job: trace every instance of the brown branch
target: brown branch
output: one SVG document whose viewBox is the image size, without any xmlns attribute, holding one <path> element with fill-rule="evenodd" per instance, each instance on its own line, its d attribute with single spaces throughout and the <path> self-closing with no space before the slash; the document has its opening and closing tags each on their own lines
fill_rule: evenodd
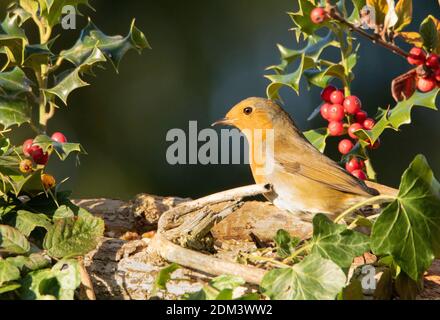
<svg viewBox="0 0 440 320">
<path fill-rule="evenodd" d="M 406 58 L 410 55 L 408 53 L 399 47 L 389 42 L 385 41 L 377 34 L 372 35 L 368 33 L 360 28 L 349 22 L 337 12 L 335 8 L 332 6 L 328 9 L 326 9 L 328 16 L 335 20 L 336 20 L 343 24 L 347 26 L 353 31 L 366 38 L 373 42 L 374 44 L 378 44 L 387 49 L 398 55 L 403 56 L 401 57 Z"/>
</svg>

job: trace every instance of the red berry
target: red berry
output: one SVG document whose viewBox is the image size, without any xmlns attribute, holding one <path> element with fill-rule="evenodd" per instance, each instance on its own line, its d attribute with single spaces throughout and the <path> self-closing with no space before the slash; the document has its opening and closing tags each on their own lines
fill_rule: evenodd
<svg viewBox="0 0 440 320">
<path fill-rule="evenodd" d="M 320 112 L 322 117 L 327 120 L 329 119 L 329 109 L 330 109 L 332 105 L 328 103 L 324 103 L 321 107 Z"/>
<path fill-rule="evenodd" d="M 355 96 L 349 96 L 343 101 L 343 105 L 346 113 L 354 115 L 355 114 L 356 114 L 361 110 L 362 106 L 361 102 L 359 98 Z"/>
<path fill-rule="evenodd" d="M 23 152 L 25 156 L 29 157 L 30 155 L 30 150 L 32 146 L 33 142 L 33 139 L 26 139 L 28 140 L 24 141 L 23 145 L 22 149 L 23 147 Z"/>
<path fill-rule="evenodd" d="M 353 139 L 358 139 L 358 138 L 355 134 L 356 131 L 364 128 L 363 127 L 361 124 L 357 123 L 354 123 L 349 127 L 348 132 L 349 136 Z"/>
<path fill-rule="evenodd" d="M 367 130 L 372 130 L 375 124 L 375 121 L 371 118 L 367 118 L 363 123 L 363 127 Z"/>
<path fill-rule="evenodd" d="M 379 148 L 381 144 L 380 139 L 378 139 L 378 141 L 377 139 L 373 145 L 371 145 L 371 142 L 368 146 L 368 148 L 374 150 Z"/>
<path fill-rule="evenodd" d="M 63 134 L 59 132 L 56 132 L 52 134 L 51 139 L 59 143 L 66 143 L 67 141 L 67 139 L 64 134 Z"/>
<path fill-rule="evenodd" d="M 416 47 L 414 47 L 410 50 L 409 55 L 407 58 L 408 63 L 412 65 L 421 65 L 425 63 L 426 59 L 426 54 L 423 50 L 423 49 Z"/>
<path fill-rule="evenodd" d="M 434 76 L 437 82 L 440 82 L 440 68 L 436 70 L 435 69 Z"/>
<path fill-rule="evenodd" d="M 344 130 L 343 123 L 341 122 L 335 121 L 331 121 L 328 126 L 328 130 L 330 135 L 333 136 L 339 136 L 343 134 Z"/>
<path fill-rule="evenodd" d="M 356 158 L 352 158 L 351 160 L 347 162 L 345 166 L 347 171 L 352 172 L 355 170 L 357 170 L 361 169 L 365 167 L 365 164 L 363 160 L 359 160 Z"/>
<path fill-rule="evenodd" d="M 357 112 L 355 116 L 356 122 L 361 123 L 359 124 L 363 124 L 363 122 L 367 119 L 368 115 L 365 111 L 360 111 L 358 112 Z"/>
<path fill-rule="evenodd" d="M 29 152 L 31 156 L 36 164 L 45 165 L 47 164 L 49 156 L 47 152 L 45 153 L 44 153 L 42 148 L 38 146 L 35 145 L 31 147 Z"/>
<path fill-rule="evenodd" d="M 344 155 L 349 153 L 352 149 L 354 146 L 352 142 L 348 139 L 344 139 L 342 140 L 341 140 L 338 146 L 338 149 L 340 153 Z"/>
<path fill-rule="evenodd" d="M 329 85 L 321 91 L 321 96 L 322 100 L 326 102 L 330 102 L 330 97 L 331 93 L 337 90 L 334 86 L 330 85 Z"/>
<path fill-rule="evenodd" d="M 310 17 L 313 23 L 318 24 L 322 23 L 326 18 L 326 13 L 324 9 L 319 7 L 315 8 L 311 11 Z"/>
<path fill-rule="evenodd" d="M 344 97 L 344 93 L 340 90 L 335 90 L 337 91 L 333 91 L 330 95 L 330 99 L 331 103 L 335 104 L 339 104 L 342 105 L 344 101 L 345 95 Z"/>
<path fill-rule="evenodd" d="M 366 174 L 361 170 L 355 170 L 351 172 L 351 174 L 361 180 L 366 180 L 367 178 Z"/>
<path fill-rule="evenodd" d="M 440 57 L 434 53 L 430 53 L 426 59 L 425 65 L 429 68 L 434 69 L 438 69 L 440 66 Z"/>
<path fill-rule="evenodd" d="M 417 79 L 417 89 L 422 92 L 428 92 L 434 89 L 437 85 L 435 80 L 433 77 L 429 77 L 425 78 L 421 77 Z"/>
<path fill-rule="evenodd" d="M 333 104 L 328 110 L 328 117 L 329 121 L 337 121 L 339 122 L 343 120 L 345 115 L 343 106 L 339 104 Z"/>
</svg>

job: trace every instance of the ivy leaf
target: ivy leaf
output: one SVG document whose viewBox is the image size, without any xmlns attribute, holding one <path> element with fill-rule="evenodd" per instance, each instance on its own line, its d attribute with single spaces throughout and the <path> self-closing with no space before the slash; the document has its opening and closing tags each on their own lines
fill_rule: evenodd
<svg viewBox="0 0 440 320">
<path fill-rule="evenodd" d="M 361 130 L 356 131 L 356 135 L 360 137 L 359 140 L 363 146 L 370 144 L 367 142 L 369 141 L 373 144 L 387 128 L 397 130 L 403 125 L 411 123 L 411 111 L 414 106 L 418 106 L 428 108 L 433 110 L 437 110 L 436 103 L 435 105 L 437 95 L 440 90 L 437 88 L 427 93 L 423 93 L 416 91 L 409 99 L 398 102 L 394 108 L 383 114 L 371 131 Z"/>
<path fill-rule="evenodd" d="M 326 145 L 326 140 L 329 134 L 327 128 L 322 128 L 318 129 L 315 129 L 304 132 L 304 134 L 308 141 L 317 149 L 322 153 L 324 152 Z"/>
<path fill-rule="evenodd" d="M 398 32 L 402 30 L 412 22 L 412 18 L 413 8 L 412 0 L 399 0 L 397 4 L 396 5 L 395 10 L 398 17 L 398 20 L 395 26 L 394 31 Z"/>
<path fill-rule="evenodd" d="M 158 289 L 166 290 L 166 284 L 171 278 L 171 274 L 175 271 L 181 267 L 177 264 L 173 263 L 166 267 L 161 269 L 158 274 L 155 280 L 153 291 L 154 293 L 151 295 L 155 295 Z"/>
<path fill-rule="evenodd" d="M 367 236 L 355 231 L 347 229 L 346 226 L 334 223 L 323 214 L 316 214 L 313 219 L 313 229 L 312 248 L 312 252 L 320 255 L 324 258 L 332 260 L 334 262 L 342 268 L 349 268 L 354 258 L 361 255 L 369 250 L 369 239 Z"/>
<path fill-rule="evenodd" d="M 103 52 L 106 57 L 110 60 L 117 71 L 120 62 L 123 57 L 129 50 L 134 49 L 139 53 L 144 49 L 150 47 L 145 36 L 135 25 L 135 20 L 132 21 L 128 35 L 124 37 L 120 36 L 109 36 L 105 34 L 94 25 L 90 19 L 88 24 L 82 31 L 80 37 L 72 48 L 65 50 L 60 53 L 60 57 L 69 61 L 78 67 L 82 65 L 96 48 Z"/>
<path fill-rule="evenodd" d="M 275 300 L 333 300 L 340 291 L 344 288 L 346 280 L 345 274 L 335 263 L 330 260 L 325 259 L 316 254 L 312 254 L 306 257 L 302 261 L 290 268 L 275 269 L 266 273 L 262 281 L 260 286 L 264 294 Z"/>
<path fill-rule="evenodd" d="M 18 125 L 19 126 L 24 123 L 29 123 L 30 121 L 31 110 L 29 105 L 26 99 L 20 99 L 12 98 L 0 97 L 0 123 L 5 129 L 10 127 L 14 125 Z"/>
<path fill-rule="evenodd" d="M 34 138 L 34 144 L 39 146 L 46 152 L 52 150 L 54 150 L 61 160 L 65 160 L 72 152 L 75 152 L 84 154 L 86 153 L 80 144 L 76 143 L 60 143 L 52 139 L 46 135 L 39 135 Z"/>
<path fill-rule="evenodd" d="M 20 291 L 20 298 L 24 300 L 33 300 L 52 299 L 56 299 L 55 296 L 56 292 L 59 288 L 58 283 L 51 270 L 52 269 L 42 269 L 40 270 L 34 271 L 27 274 L 20 282 L 21 286 Z"/>
<path fill-rule="evenodd" d="M 233 291 L 238 287 L 244 284 L 246 282 L 241 278 L 236 276 L 228 275 L 223 275 L 217 277 L 213 279 L 199 291 L 185 295 L 185 300 L 233 300 Z M 234 300 L 256 300 L 259 298 L 258 295 L 250 294 L 239 297 Z"/>
<path fill-rule="evenodd" d="M 62 300 L 73 300 L 75 291 L 79 286 L 81 282 L 78 260 L 69 259 L 67 260 L 61 260 L 53 266 L 51 270 L 54 276 L 57 280 L 59 284 L 59 289 L 57 293 L 57 299 Z"/>
<path fill-rule="evenodd" d="M 16 280 L 20 278 L 20 273 L 19 269 L 12 264 L 6 260 L 0 260 L 0 286 L 10 281 Z"/>
<path fill-rule="evenodd" d="M 419 32 L 423 40 L 423 47 L 428 51 L 435 50 L 439 45 L 439 37 L 436 22 L 438 25 L 438 22 L 436 18 L 431 15 L 428 16 L 428 17 L 424 19 L 420 26 L 420 28 Z"/>
<path fill-rule="evenodd" d="M 13 291 L 21 287 L 21 285 L 16 283 L 12 283 L 2 286 L 0 286 L 0 295 L 5 293 Z"/>
<path fill-rule="evenodd" d="M 19 210 L 16 217 L 15 228 L 19 230 L 23 235 L 29 236 L 33 230 L 37 227 L 42 227 L 48 230 L 52 227 L 50 220 L 46 215 L 42 214 L 38 214 L 23 210 Z"/>
<path fill-rule="evenodd" d="M 89 252 L 97 246 L 98 242 L 104 231 L 104 223 L 102 219 L 95 217 L 75 217 L 73 218 L 55 219 L 53 228 L 50 229 L 46 235 L 44 241 L 43 246 L 51 257 L 60 258 L 80 256 Z"/>
<path fill-rule="evenodd" d="M 210 285 L 216 289 L 221 291 L 224 290 L 230 290 L 232 291 L 238 287 L 244 285 L 245 281 L 240 277 L 231 275 L 223 275 L 216 277 L 210 281 Z"/>
<path fill-rule="evenodd" d="M 27 253 L 30 249 L 30 244 L 24 235 L 14 228 L 10 226 L 6 225 L 0 225 L 0 251 L 5 251 L 9 253 L 22 254 Z"/>
<path fill-rule="evenodd" d="M 5 260 L 12 264 L 20 270 L 25 272 L 30 271 L 34 271 L 40 269 L 45 268 L 51 265 L 51 261 L 50 258 L 40 253 L 34 253 L 27 256 L 22 256 L 24 255 L 14 257 L 10 257 Z"/>
<path fill-rule="evenodd" d="M 435 257 L 440 257 L 440 185 L 436 179 L 424 156 L 418 155 L 404 173 L 402 177 L 397 198 L 387 206 L 373 225 L 371 239 L 371 246 L 375 255 L 390 255 L 406 274 L 416 281 L 430 267 Z"/>
<path fill-rule="evenodd" d="M 93 50 L 86 60 L 79 66 L 69 73 L 62 79 L 52 88 L 44 90 L 46 93 L 54 95 L 61 99 L 66 106 L 67 104 L 67 99 L 71 92 L 79 88 L 89 85 L 89 84 L 81 79 L 80 74 L 89 71 L 92 67 L 94 65 L 101 62 L 106 61 L 106 60 L 102 52 L 98 48 L 94 48 Z"/>
<path fill-rule="evenodd" d="M 299 244 L 300 240 L 299 238 L 295 237 L 291 237 L 289 233 L 285 230 L 279 229 L 281 230 L 278 230 L 274 239 L 275 242 L 277 247 L 277 252 L 278 256 L 282 258 L 286 258 L 290 256 L 295 249 L 295 247 Z"/>
<path fill-rule="evenodd" d="M 11 71 L 7 72 L 0 72 L 0 88 L 6 92 L 12 94 L 17 94 L 24 93 L 33 91 L 31 86 L 32 82 L 26 76 L 22 69 L 18 67 L 14 67 Z"/>
</svg>

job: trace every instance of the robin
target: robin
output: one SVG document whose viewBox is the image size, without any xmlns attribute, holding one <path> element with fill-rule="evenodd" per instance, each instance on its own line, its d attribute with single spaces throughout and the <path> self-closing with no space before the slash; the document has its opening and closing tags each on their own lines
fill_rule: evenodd
<svg viewBox="0 0 440 320">
<path fill-rule="evenodd" d="M 244 100 L 236 105 L 226 114 L 225 118 L 213 124 L 231 125 L 237 127 L 246 137 L 250 146 L 250 164 L 255 183 L 270 183 L 274 189 L 271 193 L 265 194 L 266 198 L 279 208 L 296 213 L 305 213 L 310 214 L 323 213 L 333 217 L 360 202 L 379 194 L 377 190 L 369 187 L 362 181 L 350 174 L 335 162 L 317 150 L 305 137 L 288 114 L 274 102 L 268 99 L 252 97 Z M 261 170 L 261 166 L 253 160 L 258 149 L 265 149 L 265 161 L 273 161 L 272 170 Z M 255 130 L 272 132 L 273 142 L 267 143 L 268 134 L 261 134 L 262 139 L 255 139 Z M 264 147 L 258 146 L 265 143 Z"/>
</svg>

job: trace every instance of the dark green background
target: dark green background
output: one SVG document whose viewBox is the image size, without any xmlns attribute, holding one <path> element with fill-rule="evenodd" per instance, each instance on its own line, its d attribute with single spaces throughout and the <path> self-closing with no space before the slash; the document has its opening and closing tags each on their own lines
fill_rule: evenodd
<svg viewBox="0 0 440 320">
<path fill-rule="evenodd" d="M 117 1 L 91 0 L 96 12 L 85 9 L 84 13 L 91 16 L 96 25 L 108 34 L 126 34 L 132 17 L 136 17 L 138 27 L 144 31 L 154 50 L 147 50 L 140 56 L 133 51 L 122 61 L 119 76 L 109 67 L 90 80 L 91 86 L 74 92 L 69 99 L 69 106 L 60 110 L 50 123 L 48 132 L 63 130 L 71 142 L 80 141 L 90 154 L 81 157 L 81 165 L 77 168 L 73 159 L 64 163 L 51 160 L 49 171 L 55 172 L 58 179 L 71 176 L 65 187 L 73 188 L 75 197 L 103 197 L 129 198 L 140 192 L 156 194 L 195 197 L 253 182 L 247 165 L 197 165 L 171 166 L 166 163 L 165 153 L 169 144 L 165 140 L 166 132 L 173 127 L 187 130 L 189 120 L 199 120 L 199 128 L 203 128 L 222 116 L 233 104 L 249 96 L 265 96 L 267 81 L 263 77 L 265 67 L 280 62 L 275 44 L 280 43 L 288 47 L 296 47 L 293 34 L 287 30 L 292 26 L 286 11 L 295 10 L 293 0 L 264 1 L 260 0 L 221 0 L 199 1 L 157 0 Z M 440 152 L 438 142 L 440 138 L 440 113 L 417 108 L 413 113 L 413 124 L 402 128 L 402 133 L 387 131 L 382 140 L 382 147 L 372 154 L 380 182 L 397 186 L 401 174 L 417 153 L 425 154 L 436 173 L 440 177 Z M 379 47 L 363 41 L 352 91 L 361 98 L 366 109 L 373 114 L 378 107 L 384 107 L 393 102 L 390 93 L 390 83 L 393 78 L 409 69 L 405 60 Z M 301 97 L 289 90 L 282 90 L 285 106 L 303 130 L 325 125 L 322 120 L 306 121 L 307 116 L 320 102 L 318 88 L 309 92 L 303 83 Z M 437 0 L 415 1 L 414 23 L 420 23 L 428 13 L 440 16 Z M 72 46 L 80 30 L 65 31 L 56 44 L 60 49 Z M 31 133 L 24 128 L 13 137 L 18 144 Z M 335 140 L 327 148 L 335 159 Z M 79 18 L 78 30 L 85 24 L 85 18 Z"/>
</svg>

